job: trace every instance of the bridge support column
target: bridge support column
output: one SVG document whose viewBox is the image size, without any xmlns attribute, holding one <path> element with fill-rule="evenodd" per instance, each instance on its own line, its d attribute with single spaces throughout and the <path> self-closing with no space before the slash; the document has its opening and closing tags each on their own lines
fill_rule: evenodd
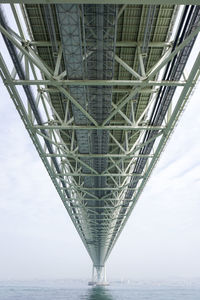
<svg viewBox="0 0 200 300">
<path fill-rule="evenodd" d="M 97 285 L 99 286 L 104 285 L 102 286 L 108 285 L 108 283 L 106 277 L 106 267 L 104 266 L 97 266 L 93 265 L 92 274 L 92 280 L 87 284 L 90 285 Z"/>
</svg>

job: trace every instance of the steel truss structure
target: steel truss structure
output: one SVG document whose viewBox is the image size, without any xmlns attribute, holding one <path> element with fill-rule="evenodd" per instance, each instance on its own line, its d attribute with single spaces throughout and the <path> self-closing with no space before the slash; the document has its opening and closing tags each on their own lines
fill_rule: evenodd
<svg viewBox="0 0 200 300">
<path fill-rule="evenodd" d="M 200 54 L 198 54 L 189 73 L 186 76 L 185 67 L 200 29 L 200 6 L 188 5 L 182 8 L 179 23 L 172 40 L 171 34 L 179 7 L 175 5 L 142 5 L 124 4 L 120 1 L 109 4 L 101 0 L 99 6 L 83 0 L 76 4 L 61 3 L 53 1 L 54 4 L 33 4 L 29 1 L 16 1 L 22 3 L 21 8 L 29 36 L 25 32 L 21 22 L 18 7 L 10 4 L 16 23 L 16 28 L 10 28 L 3 10 L 3 4 L 0 10 L 0 30 L 13 63 L 13 70 L 8 67 L 2 53 L 0 57 L 0 75 L 33 142 L 92 260 L 99 281 L 105 279 L 102 273 L 105 263 L 157 162 L 200 75 Z"/>
</svg>

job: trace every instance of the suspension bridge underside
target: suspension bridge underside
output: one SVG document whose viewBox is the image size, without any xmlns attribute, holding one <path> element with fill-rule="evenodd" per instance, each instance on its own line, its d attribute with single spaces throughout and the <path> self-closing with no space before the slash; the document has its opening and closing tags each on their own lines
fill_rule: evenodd
<svg viewBox="0 0 200 300">
<path fill-rule="evenodd" d="M 139 1 L 104 1 L 78 0 L 75 5 L 72 1 L 48 1 L 1 1 L 9 4 L 2 4 L 0 8 L 0 30 L 13 65 L 8 65 L 5 53 L 0 55 L 0 74 L 32 140 L 92 260 L 97 275 L 93 275 L 93 281 L 101 282 L 105 280 L 104 271 L 105 263 L 137 201 L 194 87 L 200 72 L 200 53 L 187 68 L 187 62 L 200 29 L 200 6 L 192 5 L 178 6 L 185 1 L 169 1 L 166 6 L 163 1 L 143 1 L 144 5 Z M 12 12 L 15 23 L 9 21 L 8 8 Z"/>
</svg>

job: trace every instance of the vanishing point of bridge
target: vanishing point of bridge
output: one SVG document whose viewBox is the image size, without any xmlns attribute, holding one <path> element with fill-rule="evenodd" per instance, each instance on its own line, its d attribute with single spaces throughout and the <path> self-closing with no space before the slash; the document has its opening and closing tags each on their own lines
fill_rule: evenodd
<svg viewBox="0 0 200 300">
<path fill-rule="evenodd" d="M 200 6 L 196 5 L 198 1 L 180 1 L 146 0 L 142 1 L 124 0 L 65 0 L 3 1 L 0 10 L 0 29 L 6 48 L 0 56 L 0 74 L 12 100 L 66 208 L 93 262 L 94 270 L 93 280 L 101 283 L 105 281 L 105 264 L 153 169 L 160 156 L 197 81 L 200 73 L 200 54 L 197 49 L 188 65 L 188 60 L 200 30 Z"/>
</svg>

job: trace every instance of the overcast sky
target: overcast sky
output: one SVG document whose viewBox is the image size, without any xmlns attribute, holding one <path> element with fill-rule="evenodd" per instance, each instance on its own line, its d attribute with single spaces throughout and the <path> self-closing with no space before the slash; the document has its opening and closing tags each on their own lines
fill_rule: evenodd
<svg viewBox="0 0 200 300">
<path fill-rule="evenodd" d="M 90 278 L 92 266 L 89 257 L 64 208 L 38 155 L 2 82 L 1 83 L 0 119 L 1 137 L 0 166 L 0 280 L 8 279 L 59 278 Z M 176 129 L 154 171 L 108 261 L 107 268 L 109 278 L 123 278 L 146 279 L 184 277 L 185 278 L 200 277 L 200 180 L 200 119 L 199 115 L 200 107 L 200 87 L 197 87 Z"/>
</svg>

